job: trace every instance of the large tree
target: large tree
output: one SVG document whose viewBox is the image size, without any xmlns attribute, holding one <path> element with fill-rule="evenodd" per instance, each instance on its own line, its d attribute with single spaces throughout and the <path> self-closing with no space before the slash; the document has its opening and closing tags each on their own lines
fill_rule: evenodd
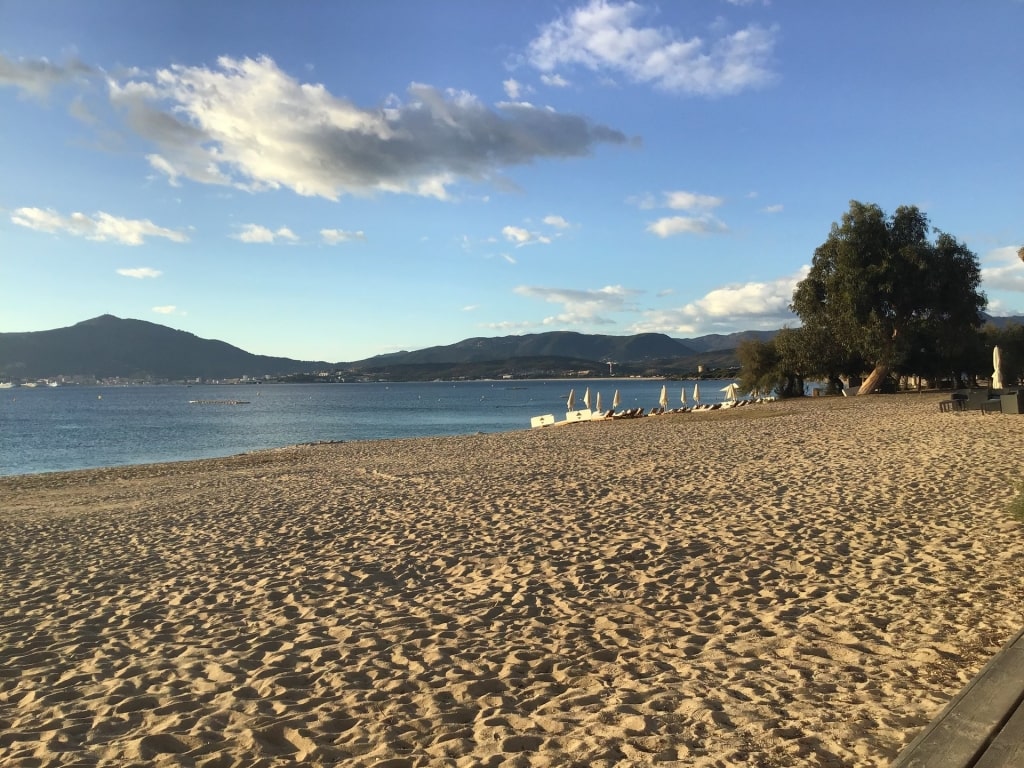
<svg viewBox="0 0 1024 768">
<path fill-rule="evenodd" d="M 811 333 L 825 333 L 851 358 L 862 358 L 873 368 L 858 392 L 865 395 L 874 391 L 893 370 L 930 347 L 959 334 L 973 334 L 982 324 L 981 312 L 988 302 L 980 289 L 980 269 L 977 256 L 955 238 L 936 230 L 934 241 L 929 239 L 931 231 L 927 217 L 915 206 L 902 206 L 890 218 L 876 205 L 852 201 L 841 222 L 833 224 L 828 239 L 816 249 L 808 276 L 796 286 L 791 307 Z"/>
</svg>

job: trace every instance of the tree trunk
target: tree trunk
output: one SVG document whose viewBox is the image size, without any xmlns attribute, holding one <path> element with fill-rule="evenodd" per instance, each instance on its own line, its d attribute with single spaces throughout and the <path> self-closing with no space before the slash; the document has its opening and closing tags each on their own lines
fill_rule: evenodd
<svg viewBox="0 0 1024 768">
<path fill-rule="evenodd" d="M 872 372 L 865 378 L 858 391 L 858 395 L 865 395 L 873 393 L 885 379 L 889 375 L 890 367 L 881 363 L 877 363 Z"/>
</svg>

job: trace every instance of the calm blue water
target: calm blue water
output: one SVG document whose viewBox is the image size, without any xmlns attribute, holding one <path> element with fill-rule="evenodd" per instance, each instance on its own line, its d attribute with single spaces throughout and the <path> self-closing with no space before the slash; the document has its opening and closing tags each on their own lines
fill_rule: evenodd
<svg viewBox="0 0 1024 768">
<path fill-rule="evenodd" d="M 531 416 L 550 413 L 563 419 L 568 391 L 575 388 L 577 408 L 582 408 L 583 391 L 590 386 L 593 406 L 600 390 L 603 408 L 610 408 L 614 389 L 620 389 L 622 408 L 641 407 L 647 410 L 657 407 L 662 381 L 647 380 L 509 381 L 505 382 L 228 385 L 24 388 L 0 390 L 0 475 L 8 475 L 226 456 L 256 450 L 308 442 L 335 440 L 346 441 L 497 432 L 529 429 Z M 710 403 L 722 401 L 724 381 L 701 381 L 702 402 Z M 683 386 L 692 405 L 693 382 L 669 382 L 669 407 L 678 407 Z M 250 400 L 248 405 L 189 405 L 189 400 Z"/>
</svg>

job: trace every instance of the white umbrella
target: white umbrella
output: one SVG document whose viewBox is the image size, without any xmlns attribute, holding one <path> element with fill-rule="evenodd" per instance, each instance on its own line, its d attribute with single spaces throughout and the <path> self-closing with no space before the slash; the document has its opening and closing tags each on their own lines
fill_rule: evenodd
<svg viewBox="0 0 1024 768">
<path fill-rule="evenodd" d="M 663 409 L 667 408 L 668 404 L 667 388 L 666 385 L 662 385 L 659 401 L 659 406 Z"/>
<path fill-rule="evenodd" d="M 589 410 L 591 406 L 590 393 L 589 387 L 587 387 L 584 394 L 583 401 L 585 408 Z"/>
<path fill-rule="evenodd" d="M 575 396 L 574 389 L 571 389 L 569 395 L 568 394 L 567 407 L 566 405 L 568 411 L 572 411 L 575 410 Z"/>
<path fill-rule="evenodd" d="M 621 403 L 620 394 L 618 388 L 614 392 L 612 406 L 613 409 L 617 409 Z"/>
<path fill-rule="evenodd" d="M 1001 389 L 1004 387 L 1001 369 L 1001 352 L 998 346 L 993 347 L 993 362 L 994 370 L 992 378 L 992 389 Z"/>
<path fill-rule="evenodd" d="M 695 383 L 693 393 L 693 399 L 698 406 L 700 402 L 700 394 L 699 383 Z"/>
<path fill-rule="evenodd" d="M 681 393 L 680 398 L 682 406 L 686 407 L 687 403 L 687 399 L 686 396 L 685 387 L 681 390 Z"/>
<path fill-rule="evenodd" d="M 736 401 L 739 387 L 736 383 L 732 382 L 721 390 L 726 393 L 727 399 L 731 401 Z"/>
<path fill-rule="evenodd" d="M 601 394 L 597 391 L 596 398 L 596 404 L 595 408 L 598 413 L 602 412 Z"/>
</svg>

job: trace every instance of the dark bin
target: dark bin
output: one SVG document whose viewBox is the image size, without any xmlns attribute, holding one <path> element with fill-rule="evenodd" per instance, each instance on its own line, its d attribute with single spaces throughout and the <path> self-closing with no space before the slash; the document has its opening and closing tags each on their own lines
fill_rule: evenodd
<svg viewBox="0 0 1024 768">
<path fill-rule="evenodd" d="M 1004 393 L 1000 397 L 1002 414 L 1019 414 L 1024 413 L 1024 391 L 1017 391 Z"/>
</svg>

